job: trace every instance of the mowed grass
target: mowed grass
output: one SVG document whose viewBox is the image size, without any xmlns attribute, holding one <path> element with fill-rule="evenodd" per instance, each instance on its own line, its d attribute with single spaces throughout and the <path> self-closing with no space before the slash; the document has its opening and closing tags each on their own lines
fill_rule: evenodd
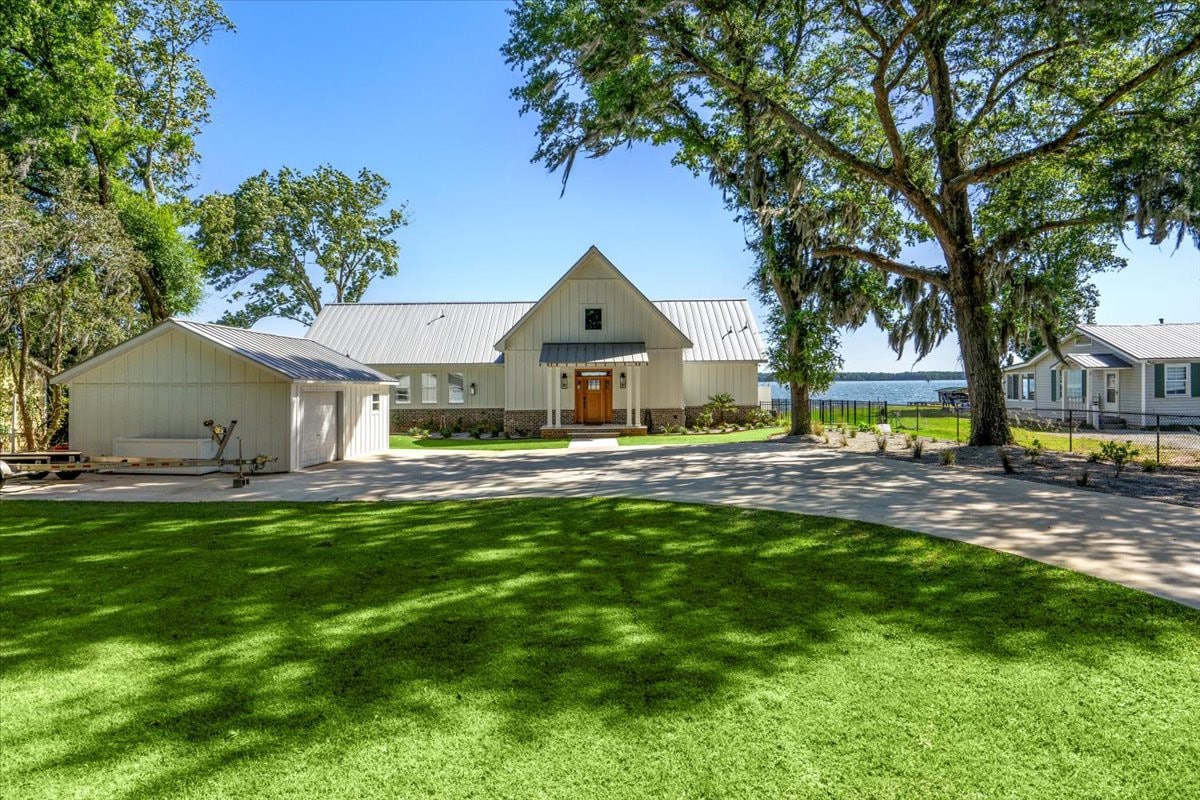
<svg viewBox="0 0 1200 800">
<path fill-rule="evenodd" d="M 725 433 L 705 434 L 655 434 L 644 436 L 623 436 L 618 438 L 618 444 L 623 445 L 638 446 L 668 444 L 707 444 L 741 442 L 756 442 L 763 441 L 786 432 L 786 427 L 770 427 Z"/>
<path fill-rule="evenodd" d="M 463 797 L 1195 798 L 1200 775 L 1200 612 L 1100 581 L 972 546 L 862 523 L 725 508 L 614 500 L 563 500 L 412 504 L 89 504 L 5 500 L 0 528 L 0 795 L 6 798 Z"/>
<path fill-rule="evenodd" d="M 461 449 L 484 450 L 516 450 L 565 448 L 568 444 L 568 440 L 524 439 L 434 439 L 424 438 L 418 439 L 405 435 L 391 435 L 389 447 L 393 449 Z"/>
</svg>

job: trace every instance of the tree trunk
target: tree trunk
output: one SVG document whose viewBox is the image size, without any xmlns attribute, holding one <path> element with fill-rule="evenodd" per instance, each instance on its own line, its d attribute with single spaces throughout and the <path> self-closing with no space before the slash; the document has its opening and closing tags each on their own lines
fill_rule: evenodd
<svg viewBox="0 0 1200 800">
<path fill-rule="evenodd" d="M 157 324 L 170 317 L 170 310 L 167 306 L 156 282 L 148 270 L 139 267 L 135 272 L 140 286 L 147 311 L 150 315 L 152 324 Z"/>
<path fill-rule="evenodd" d="M 992 311 L 992 300 L 983 289 L 984 280 L 978 265 L 966 264 L 956 271 L 960 279 L 954 293 L 953 302 L 956 326 L 966 375 L 971 406 L 971 433 L 969 444 L 973 446 L 993 446 L 1009 444 L 1012 438 L 1008 423 L 999 353 L 991 317 Z"/>
<path fill-rule="evenodd" d="M 795 382 L 790 382 L 789 386 L 791 402 L 791 424 L 789 435 L 806 435 L 812 432 L 809 385 Z"/>
</svg>

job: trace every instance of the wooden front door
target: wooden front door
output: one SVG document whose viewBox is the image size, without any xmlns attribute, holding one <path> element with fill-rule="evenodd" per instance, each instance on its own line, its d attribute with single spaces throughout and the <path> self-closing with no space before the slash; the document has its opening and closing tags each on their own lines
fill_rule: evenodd
<svg viewBox="0 0 1200 800">
<path fill-rule="evenodd" d="M 612 422 L 612 370 L 577 370 L 575 374 L 575 424 L 603 424 Z"/>
</svg>

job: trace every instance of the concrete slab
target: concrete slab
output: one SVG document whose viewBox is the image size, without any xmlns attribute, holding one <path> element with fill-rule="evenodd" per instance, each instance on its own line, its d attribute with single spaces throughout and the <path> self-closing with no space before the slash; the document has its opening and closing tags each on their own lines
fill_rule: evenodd
<svg viewBox="0 0 1200 800">
<path fill-rule="evenodd" d="M 83 476 L 77 481 L 13 482 L 3 490 L 2 497 L 89 500 L 186 501 L 287 500 L 304 501 L 473 499 L 511 497 L 625 497 L 721 504 L 824 515 L 875 522 L 960 540 L 1086 573 L 1200 608 L 1200 512 L 1193 508 L 1085 491 L 781 442 L 619 449 L 615 450 L 465 451 L 403 451 L 276 476 L 257 477 L 243 490 L 230 489 L 230 476 Z"/>
<path fill-rule="evenodd" d="M 610 437 L 606 438 L 572 438 L 569 443 L 567 449 L 574 451 L 594 451 L 615 450 L 619 449 L 619 444 L 615 438 Z"/>
</svg>

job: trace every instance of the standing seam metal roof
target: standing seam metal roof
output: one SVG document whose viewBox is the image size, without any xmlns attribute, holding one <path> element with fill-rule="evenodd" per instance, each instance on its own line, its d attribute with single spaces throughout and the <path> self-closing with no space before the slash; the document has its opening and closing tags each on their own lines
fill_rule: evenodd
<svg viewBox="0 0 1200 800">
<path fill-rule="evenodd" d="M 392 378 L 371 368 L 320 343 L 309 339 L 265 333 L 214 324 L 172 319 L 174 323 L 242 356 L 295 380 L 309 380 L 343 382 L 393 382 Z"/>
<path fill-rule="evenodd" d="M 534 306 L 534 302 L 451 302 L 443 303 L 375 303 L 326 305 L 306 336 L 363 363 L 381 365 L 422 364 L 503 364 L 503 355 L 493 345 Z M 745 299 L 653 301 L 655 305 L 694 345 L 683 350 L 683 361 L 762 361 L 764 349 L 753 315 Z"/>
<path fill-rule="evenodd" d="M 1081 325 L 1077 329 L 1088 336 L 1104 342 L 1136 359 L 1151 359 L 1200 358 L 1200 323 L 1177 323 L 1171 324 L 1119 325 Z"/>
</svg>

